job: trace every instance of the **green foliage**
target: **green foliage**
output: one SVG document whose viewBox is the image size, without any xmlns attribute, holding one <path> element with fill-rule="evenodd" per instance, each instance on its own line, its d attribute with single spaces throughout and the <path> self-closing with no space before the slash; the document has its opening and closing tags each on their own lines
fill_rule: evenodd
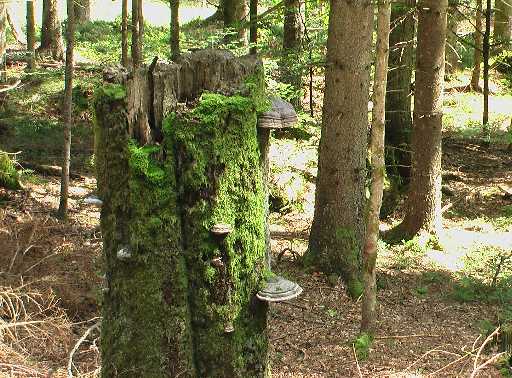
<svg viewBox="0 0 512 378">
<path fill-rule="evenodd" d="M 464 269 L 460 272 L 454 285 L 451 297 L 458 301 L 463 302 L 486 301 L 484 302 L 503 304 L 512 301 L 512 253 L 496 247 L 484 246 L 469 252 L 464 259 Z"/>
<path fill-rule="evenodd" d="M 368 359 L 369 355 L 370 349 L 373 343 L 373 336 L 367 333 L 361 333 L 352 343 L 357 356 L 359 360 L 364 360 Z"/>
<path fill-rule="evenodd" d="M 6 152 L 0 151 L 0 186 L 4 187 L 8 189 L 16 190 L 21 189 L 21 185 L 19 181 L 19 174 L 15 167 L 14 161 Z"/>
</svg>

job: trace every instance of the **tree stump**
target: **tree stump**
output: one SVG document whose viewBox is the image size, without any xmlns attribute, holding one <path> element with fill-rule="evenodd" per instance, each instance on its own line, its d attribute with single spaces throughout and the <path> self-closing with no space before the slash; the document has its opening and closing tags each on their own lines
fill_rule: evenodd
<svg viewBox="0 0 512 378">
<path fill-rule="evenodd" d="M 178 64 L 154 62 L 142 75 L 110 75 L 117 83 L 107 84 L 99 90 L 96 99 L 96 159 L 99 194 L 103 201 L 101 221 L 106 269 L 101 344 L 103 377 L 263 377 L 269 375 L 268 361 L 267 304 L 255 298 L 265 276 L 265 193 L 261 170 L 257 133 L 257 115 L 265 103 L 262 64 L 255 59 L 237 58 L 228 53 L 208 50 L 184 56 Z"/>
</svg>

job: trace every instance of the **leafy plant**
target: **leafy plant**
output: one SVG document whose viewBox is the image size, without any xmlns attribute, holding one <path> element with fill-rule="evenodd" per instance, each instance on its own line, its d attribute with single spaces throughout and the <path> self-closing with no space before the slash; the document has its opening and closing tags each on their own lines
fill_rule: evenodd
<svg viewBox="0 0 512 378">
<path fill-rule="evenodd" d="M 359 360 L 365 360 L 368 358 L 371 346 L 372 346 L 373 340 L 373 336 L 367 333 L 362 333 L 354 340 L 353 345 L 354 349 Z"/>
</svg>

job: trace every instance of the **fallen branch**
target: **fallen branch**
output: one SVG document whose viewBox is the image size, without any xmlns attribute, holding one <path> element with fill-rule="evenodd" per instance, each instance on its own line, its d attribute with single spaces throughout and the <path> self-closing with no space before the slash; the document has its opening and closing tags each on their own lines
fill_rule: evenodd
<svg viewBox="0 0 512 378">
<path fill-rule="evenodd" d="M 60 177 L 62 173 L 62 168 L 58 166 L 47 165 L 34 163 L 24 161 L 19 164 L 26 169 L 30 169 L 40 173 L 52 176 L 56 176 Z M 85 180 L 86 177 L 74 172 L 70 172 L 70 178 L 74 179 Z"/>
<path fill-rule="evenodd" d="M 395 339 L 414 338 L 422 338 L 420 337 L 434 338 L 441 337 L 440 335 L 420 334 L 413 334 L 411 335 L 397 335 L 383 336 L 373 338 L 376 340 Z"/>
<path fill-rule="evenodd" d="M 15 83 L 6 87 L 0 88 L 0 93 L 3 93 L 9 91 L 18 87 L 21 82 L 21 80 L 17 80 Z"/>
<path fill-rule="evenodd" d="M 100 326 L 100 322 L 97 322 L 86 330 L 86 331 L 76 343 L 71 351 L 69 356 L 67 370 L 67 374 L 68 378 L 73 378 L 72 365 L 73 367 L 73 357 L 76 352 L 80 346 L 92 332 Z"/>
</svg>

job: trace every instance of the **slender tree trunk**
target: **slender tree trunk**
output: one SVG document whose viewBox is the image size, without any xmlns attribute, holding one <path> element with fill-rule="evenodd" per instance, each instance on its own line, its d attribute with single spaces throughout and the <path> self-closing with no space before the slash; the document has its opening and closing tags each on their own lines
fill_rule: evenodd
<svg viewBox="0 0 512 378">
<path fill-rule="evenodd" d="M 305 263 L 315 265 L 324 272 L 341 274 L 346 283 L 350 295 L 357 298 L 362 292 L 360 273 L 361 249 L 365 231 L 365 189 L 368 121 L 369 78 L 371 62 L 371 43 L 373 27 L 373 10 L 370 2 L 346 0 L 333 0 L 330 10 L 327 49 L 327 57 L 322 128 L 320 142 L 314 218 L 309 241 L 309 249 L 305 256 Z M 350 87 L 350 96 L 346 91 Z"/>
<path fill-rule="evenodd" d="M 122 5 L 121 28 L 121 46 L 122 52 L 121 63 L 123 67 L 128 67 L 129 63 L 128 50 L 128 0 L 122 0 Z"/>
<path fill-rule="evenodd" d="M 132 64 L 134 68 L 140 66 L 142 58 L 141 55 L 140 32 L 139 15 L 139 2 L 143 0 L 132 0 L 132 20 L 131 29 L 132 33 L 131 37 L 132 41 L 131 48 L 131 52 Z"/>
<path fill-rule="evenodd" d="M 482 56 L 483 43 L 482 38 L 482 15 L 483 11 L 482 0 L 476 0 L 475 26 L 474 39 L 475 48 L 474 49 L 474 67 L 472 72 L 471 87 L 473 90 L 481 92 L 481 88 L 479 83 L 481 70 Z"/>
<path fill-rule="evenodd" d="M 143 1 L 145 0 L 138 0 L 138 12 L 139 32 L 139 36 L 138 41 L 139 45 L 140 59 L 141 65 L 144 61 L 144 55 L 143 51 L 144 43 L 144 22 L 143 5 Z"/>
<path fill-rule="evenodd" d="M 495 50 L 500 52 L 509 48 L 511 43 L 512 23 L 512 2 L 509 0 L 495 0 L 494 35 L 494 43 L 498 44 Z"/>
<path fill-rule="evenodd" d="M 226 41 L 232 41 L 236 39 L 241 42 L 245 44 L 247 41 L 247 36 L 246 29 L 241 27 L 241 25 L 245 18 L 248 13 L 248 9 L 246 0 L 223 0 L 223 8 L 224 28 L 233 28 L 238 31 L 232 35 L 227 36 Z"/>
<path fill-rule="evenodd" d="M 458 35 L 459 17 L 458 13 L 456 12 L 458 5 L 458 0 L 449 0 L 449 10 L 447 18 L 447 34 L 446 57 L 446 70 L 445 70 L 447 74 L 454 74 L 459 70 L 460 66 L 460 58 L 457 52 Z"/>
<path fill-rule="evenodd" d="M 364 289 L 362 305 L 362 316 L 361 331 L 373 334 L 376 329 L 376 304 L 377 300 L 376 273 L 376 264 L 378 245 L 380 218 L 380 210 L 382 203 L 385 171 L 384 150 L 385 128 L 385 110 L 386 88 L 389 48 L 390 20 L 391 11 L 390 0 L 381 0 L 378 6 L 377 29 L 376 62 L 374 79 L 371 142 L 370 148 L 371 154 L 371 168 L 372 180 L 366 231 L 366 238 L 363 253 L 363 279 Z"/>
<path fill-rule="evenodd" d="M 250 35 L 249 39 L 250 45 L 250 54 L 257 54 L 258 27 L 258 0 L 250 0 Z"/>
<path fill-rule="evenodd" d="M 487 0 L 486 4 L 486 8 L 485 19 L 486 17 L 485 32 L 483 38 L 483 63 L 484 67 L 483 72 L 484 87 L 483 91 L 484 99 L 483 122 L 483 128 L 485 133 L 489 132 L 488 131 L 489 111 L 489 67 L 490 47 L 491 25 L 491 15 L 492 9 L 491 0 Z"/>
<path fill-rule="evenodd" d="M 57 13 L 57 0 L 43 0 L 43 12 L 41 32 L 41 43 L 38 49 L 38 53 L 43 56 L 49 55 L 56 60 L 62 60 L 64 57 L 64 51 L 63 46 L 61 25 Z"/>
<path fill-rule="evenodd" d="M 73 0 L 67 0 L 66 51 L 65 85 L 63 107 L 63 112 L 65 116 L 64 129 L 64 139 L 63 158 L 61 182 L 60 201 L 58 212 L 59 217 L 63 219 L 67 219 L 68 209 L 68 197 L 69 183 L 70 161 L 72 119 L 72 103 L 73 75 L 74 65 L 73 61 L 74 39 L 75 26 L 74 7 Z"/>
<path fill-rule="evenodd" d="M 7 8 L 6 13 L 7 20 L 10 28 L 10 30 L 15 39 L 18 44 L 24 44 L 23 37 L 23 33 L 20 29 L 19 31 L 17 26 L 13 21 L 10 15 L 9 8 Z"/>
<path fill-rule="evenodd" d="M 75 24 L 80 25 L 90 21 L 90 11 L 91 7 L 90 0 L 75 0 L 74 6 L 75 18 Z"/>
<path fill-rule="evenodd" d="M 35 21 L 34 0 L 26 0 L 26 24 L 27 46 L 27 59 L 28 69 L 31 70 L 35 68 Z"/>
<path fill-rule="evenodd" d="M 405 217 L 399 229 L 405 238 L 409 238 L 423 230 L 428 232 L 435 233 L 441 229 L 441 143 L 443 100 L 443 89 L 445 65 L 445 48 L 447 24 L 447 12 L 448 0 L 421 0 L 418 4 L 419 13 L 418 24 L 418 42 L 416 58 L 416 75 L 414 113 L 414 127 L 412 137 L 412 173 L 405 213 Z"/>
<path fill-rule="evenodd" d="M 7 2 L 0 2 L 0 83 L 4 83 L 7 81 L 6 62 L 6 53 L 7 43 L 6 39 L 7 21 Z"/>
<path fill-rule="evenodd" d="M 179 57 L 180 53 L 180 34 L 179 11 L 179 0 L 170 0 L 171 16 L 171 35 L 170 39 L 171 51 L 171 58 L 174 60 Z"/>
<path fill-rule="evenodd" d="M 301 7 L 300 0 L 284 0 L 284 22 L 283 45 L 283 56 L 281 62 L 281 80 L 285 83 L 289 84 L 300 93 L 290 100 L 295 107 L 300 107 L 301 99 L 300 91 L 302 87 L 302 68 L 297 60 L 300 55 L 302 37 L 303 33 L 303 27 L 301 17 Z"/>
<path fill-rule="evenodd" d="M 411 158 L 410 153 L 410 137 L 412 130 L 412 101 L 411 86 L 414 63 L 414 39 L 416 26 L 415 13 L 416 0 L 401 0 L 392 3 L 391 21 L 392 27 L 390 38 L 389 67 L 387 78 L 386 109 L 386 162 L 388 166 L 388 173 L 392 179 L 393 184 L 398 187 L 409 182 Z"/>
</svg>

